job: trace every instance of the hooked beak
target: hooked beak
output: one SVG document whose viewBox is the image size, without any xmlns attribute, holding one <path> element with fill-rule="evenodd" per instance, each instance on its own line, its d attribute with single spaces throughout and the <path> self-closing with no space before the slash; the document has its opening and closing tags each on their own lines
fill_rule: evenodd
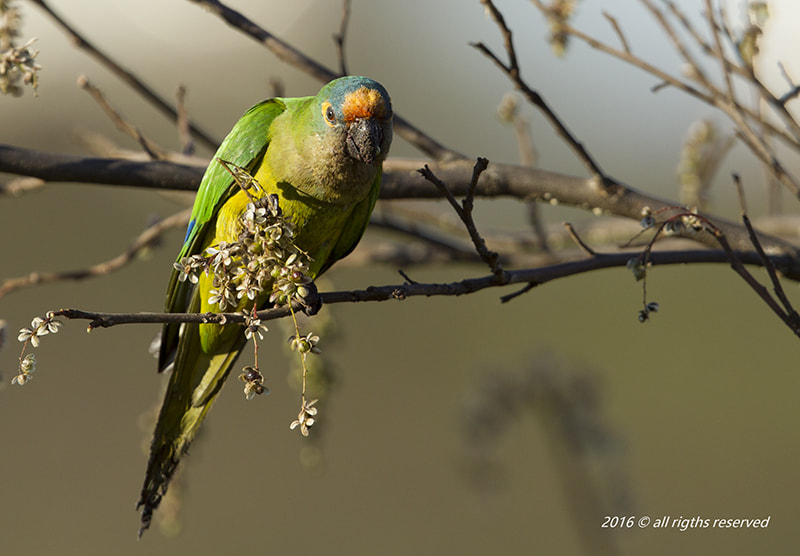
<svg viewBox="0 0 800 556">
<path fill-rule="evenodd" d="M 346 140 L 347 149 L 350 156 L 367 164 L 372 164 L 377 160 L 380 155 L 384 137 L 383 129 L 378 121 L 372 118 L 359 118 L 352 122 L 349 127 Z"/>
</svg>

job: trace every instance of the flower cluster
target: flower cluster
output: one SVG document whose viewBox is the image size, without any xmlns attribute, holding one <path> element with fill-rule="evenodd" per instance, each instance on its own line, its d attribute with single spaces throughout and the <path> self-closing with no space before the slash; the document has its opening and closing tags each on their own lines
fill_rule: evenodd
<svg viewBox="0 0 800 556">
<path fill-rule="evenodd" d="M 61 321 L 54 319 L 54 312 L 48 312 L 45 318 L 36 316 L 31 322 L 31 328 L 20 328 L 18 339 L 20 342 L 29 343 L 34 347 L 38 347 L 41 337 L 51 333 L 53 334 L 57 333 L 62 323 Z"/>
<path fill-rule="evenodd" d="M 664 224 L 663 229 L 666 234 L 678 235 L 685 237 L 693 237 L 705 229 L 705 224 L 703 219 L 693 211 L 678 215 L 670 219 Z"/>
<path fill-rule="evenodd" d="M 302 436 L 309 436 L 309 429 L 316 421 L 315 417 L 318 412 L 317 408 L 312 406 L 319 400 L 315 399 L 309 402 L 303 399 L 302 407 L 297 419 L 290 424 L 290 429 L 293 430 L 299 426 Z"/>
<path fill-rule="evenodd" d="M 252 311 L 244 310 L 242 313 L 245 320 L 245 336 L 248 340 L 256 337 L 262 340 L 264 339 L 263 333 L 268 331 L 268 327 L 260 322 L 262 321 L 256 317 L 255 309 Z"/>
<path fill-rule="evenodd" d="M 244 391 L 245 395 L 248 400 L 252 399 L 257 394 L 269 394 L 269 389 L 263 385 L 264 377 L 256 367 L 250 366 L 244 366 L 242 374 L 239 375 L 239 379 L 245 383 Z"/>
<path fill-rule="evenodd" d="M 257 316 L 256 308 L 266 301 L 273 306 L 284 305 L 299 301 L 307 306 L 314 290 L 309 272 L 310 256 L 296 246 L 294 227 L 283 215 L 276 195 L 266 194 L 260 184 L 244 169 L 224 160 L 216 159 L 231 175 L 250 200 L 238 221 L 238 233 L 235 241 L 218 243 L 207 248 L 204 253 L 185 257 L 173 264 L 180 280 L 198 284 L 201 271 L 211 278 L 209 304 L 216 305 L 221 312 L 231 307 L 244 315 L 246 339 L 254 339 L 255 361 L 253 365 L 244 367 L 239 377 L 245 384 L 244 393 L 248 401 L 256 395 L 270 392 L 263 384 L 264 378 L 258 366 L 258 341 L 267 329 Z M 293 308 L 292 313 L 295 335 L 289 339 L 293 349 L 300 353 L 303 366 L 303 384 L 300 413 L 290 428 L 300 427 L 302 435 L 307 436 L 309 428 L 314 423 L 317 410 L 313 405 L 317 400 L 306 402 L 305 378 L 308 373 L 305 361 L 306 353 L 319 353 L 319 337 L 311 333 L 304 335 L 300 333 Z"/>
<path fill-rule="evenodd" d="M 20 79 L 24 85 L 30 85 L 36 93 L 38 85 L 38 72 L 43 68 L 34 61 L 39 52 L 29 47 L 37 39 L 31 39 L 22 46 L 0 49 L 0 93 L 21 96 L 23 91 L 19 84 Z"/>
<path fill-rule="evenodd" d="M 567 49 L 569 35 L 565 29 L 568 27 L 570 18 L 574 15 L 576 4 L 575 0 L 554 0 L 549 6 L 546 11 L 550 32 L 548 39 L 550 45 L 553 52 L 556 56 L 563 56 Z"/>
<path fill-rule="evenodd" d="M 218 306 L 220 311 L 239 306 L 244 298 L 254 301 L 267 291 L 271 305 L 286 304 L 296 299 L 301 301 L 309 295 L 308 256 L 294 244 L 294 232 L 292 224 L 283 217 L 274 195 L 267 195 L 259 199 L 253 198 L 240 218 L 240 232 L 236 242 L 224 242 L 208 247 L 204 254 L 188 256 L 174 263 L 180 281 L 198 282 L 200 272 L 212 273 L 213 278 L 209 303 Z"/>
<path fill-rule="evenodd" d="M 289 339 L 292 350 L 304 354 L 310 352 L 316 354 L 321 353 L 321 350 L 316 346 L 320 338 L 312 333 L 308 333 L 306 336 L 298 335 L 291 336 Z"/>
<path fill-rule="evenodd" d="M 33 378 L 32 374 L 35 370 L 36 362 L 34 354 L 24 355 L 25 349 L 29 344 L 34 347 L 38 347 L 42 336 L 57 333 L 62 323 L 56 319 L 53 312 L 48 312 L 44 318 L 40 317 L 36 317 L 32 320 L 29 328 L 21 328 L 18 335 L 18 340 L 24 343 L 22 351 L 19 360 L 19 374 L 14 377 L 11 383 L 23 385 Z"/>
<path fill-rule="evenodd" d="M 34 354 L 29 354 L 20 359 L 19 368 L 19 374 L 14 377 L 11 384 L 16 384 L 23 385 L 33 378 L 32 374 L 35 370 L 36 361 Z"/>
</svg>

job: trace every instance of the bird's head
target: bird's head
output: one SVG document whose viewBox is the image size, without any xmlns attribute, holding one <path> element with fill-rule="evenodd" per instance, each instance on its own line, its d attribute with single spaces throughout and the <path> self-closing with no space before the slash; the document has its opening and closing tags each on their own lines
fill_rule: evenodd
<svg viewBox="0 0 800 556">
<path fill-rule="evenodd" d="M 380 165 L 387 156 L 392 139 L 392 109 L 390 97 L 384 87 L 375 81 L 365 77 L 353 76 L 346 76 L 332 81 L 322 88 L 316 98 L 318 107 L 319 123 L 317 127 L 334 133 L 344 144 L 344 149 L 348 156 L 367 165 Z"/>
</svg>

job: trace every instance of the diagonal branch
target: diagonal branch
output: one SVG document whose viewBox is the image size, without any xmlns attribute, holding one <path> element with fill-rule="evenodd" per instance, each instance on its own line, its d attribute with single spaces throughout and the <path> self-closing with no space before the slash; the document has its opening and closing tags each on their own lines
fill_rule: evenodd
<svg viewBox="0 0 800 556">
<path fill-rule="evenodd" d="M 575 152 L 579 158 L 591 172 L 605 183 L 607 179 L 606 175 L 581 142 L 576 139 L 538 92 L 532 89 L 523 81 L 521 77 L 511 31 L 506 24 L 502 15 L 491 0 L 480 0 L 486 8 L 499 27 L 504 40 L 505 49 L 509 60 L 507 64 L 503 62 L 484 44 L 480 42 L 471 44 L 496 64 L 508 77 L 519 91 L 534 105 L 542 112 L 556 131 Z"/>
<path fill-rule="evenodd" d="M 480 175 L 485 171 L 488 165 L 488 160 L 484 158 L 477 158 L 466 196 L 460 205 L 445 183 L 438 179 L 426 164 L 419 172 L 424 178 L 435 185 L 439 191 L 443 194 L 464 224 L 472 242 L 480 258 L 488 265 L 499 282 L 505 282 L 505 275 L 500 262 L 499 255 L 487 248 L 485 241 L 478 231 L 472 215 L 473 211 L 475 193 Z"/>
<path fill-rule="evenodd" d="M 350 0 L 344 0 L 343 2 L 342 15 L 339 32 L 333 36 L 337 49 L 337 53 L 339 61 L 341 75 L 348 75 L 348 70 L 346 60 L 345 48 L 345 43 L 351 11 L 351 4 Z"/>
<path fill-rule="evenodd" d="M 156 160 L 163 160 L 167 158 L 166 152 L 163 148 L 147 137 L 136 127 L 124 119 L 119 112 L 112 107 L 105 97 L 100 89 L 90 82 L 86 76 L 80 75 L 77 82 L 79 87 L 89 93 L 119 130 L 136 141 L 150 158 Z"/>
<path fill-rule="evenodd" d="M 30 0 L 42 9 L 60 25 L 70 37 L 73 43 L 79 48 L 83 49 L 92 57 L 105 67 L 172 120 L 177 121 L 178 117 L 176 109 L 168 102 L 161 97 L 134 74 L 116 62 L 88 41 L 54 11 L 50 7 L 44 0 Z M 190 123 L 190 128 L 195 135 L 212 150 L 215 150 L 220 142 L 193 123 Z"/>
</svg>

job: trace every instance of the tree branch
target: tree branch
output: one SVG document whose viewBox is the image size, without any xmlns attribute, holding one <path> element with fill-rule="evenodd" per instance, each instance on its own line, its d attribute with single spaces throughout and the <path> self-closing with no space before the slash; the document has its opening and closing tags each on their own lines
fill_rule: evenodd
<svg viewBox="0 0 800 556">
<path fill-rule="evenodd" d="M 482 197 L 507 197 L 564 204 L 601 214 L 608 214 L 640 220 L 645 207 L 654 212 L 675 207 L 675 203 L 648 195 L 617 182 L 612 182 L 613 188 L 599 186 L 596 179 L 579 178 L 533 168 L 497 163 L 482 172 L 480 182 L 475 188 L 475 195 Z M 197 189 L 203 173 L 202 168 L 164 161 L 136 162 L 119 159 L 90 158 L 45 152 L 0 145 L 0 171 L 40 178 L 46 181 L 77 182 L 192 191 Z M 441 199 L 442 193 L 418 175 L 417 170 L 427 163 L 439 179 L 446 183 L 453 195 L 467 195 L 473 173 L 473 163 L 465 159 L 436 163 L 418 160 L 390 159 L 384 163 L 384 174 L 380 199 Z M 762 233 L 759 237 L 767 255 L 781 258 L 780 272 L 791 279 L 800 280 L 800 250 L 788 241 Z M 753 248 L 745 228 L 740 224 L 708 215 L 702 216 L 722 230 L 736 251 L 749 251 Z M 689 238 L 714 249 L 719 243 L 709 234 L 700 234 Z"/>
<path fill-rule="evenodd" d="M 394 300 L 403 300 L 410 297 L 457 296 L 475 293 L 490 288 L 523 283 L 539 286 L 558 279 L 606 268 L 625 267 L 635 254 L 627 253 L 596 253 L 590 258 L 538 268 L 506 271 L 507 281 L 503 284 L 499 284 L 494 274 L 447 283 L 430 283 L 408 282 L 396 285 L 372 286 L 362 290 L 327 292 L 318 294 L 324 304 L 368 302 Z M 184 323 L 244 323 L 244 316 L 239 313 L 113 313 L 93 312 L 75 309 L 64 309 L 54 312 L 55 316 L 62 316 L 69 319 L 91 320 L 90 329 L 127 324 Z M 658 251 L 650 253 L 648 261 L 652 266 L 682 264 L 730 263 L 729 251 L 717 249 L 700 251 Z M 273 320 L 291 315 L 291 309 L 287 306 L 258 311 L 257 316 L 262 321 Z M 759 265 L 763 262 L 755 251 L 735 254 L 743 264 Z M 778 257 L 772 261 L 783 264 L 788 262 L 785 257 Z M 294 312 L 302 311 L 304 307 L 297 302 L 293 307 Z"/>
<path fill-rule="evenodd" d="M 348 71 L 345 50 L 345 42 L 347 33 L 347 29 L 350 17 L 351 9 L 351 4 L 350 0 L 343 0 L 342 15 L 339 32 L 334 34 L 333 38 L 337 49 L 337 53 L 339 61 L 341 75 L 348 75 Z"/>
<path fill-rule="evenodd" d="M 165 161 L 150 161 L 144 162 L 113 158 L 88 157 L 40 151 L 0 144 L 0 172 L 4 172 L 38 178 L 48 182 L 72 182 L 175 190 L 196 191 L 204 173 L 204 168 Z"/>
<path fill-rule="evenodd" d="M 488 165 L 488 160 L 484 158 L 477 158 L 466 196 L 460 205 L 445 183 L 438 179 L 426 164 L 419 172 L 427 180 L 436 186 L 439 191 L 443 194 L 464 224 L 477 253 L 481 259 L 488 265 L 499 282 L 504 282 L 505 276 L 497 253 L 489 250 L 486 246 L 485 241 L 478 231 L 472 216 L 475 192 L 480 175 L 485 171 Z"/>
</svg>

